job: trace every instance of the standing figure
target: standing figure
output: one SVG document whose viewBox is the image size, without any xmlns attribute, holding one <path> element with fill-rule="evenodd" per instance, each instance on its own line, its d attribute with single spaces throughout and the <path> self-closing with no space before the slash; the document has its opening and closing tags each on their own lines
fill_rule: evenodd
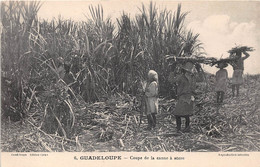
<svg viewBox="0 0 260 167">
<path fill-rule="evenodd" d="M 59 76 L 59 78 L 63 79 L 65 75 L 64 63 L 64 59 L 61 57 L 58 58 L 57 72 Z"/>
<path fill-rule="evenodd" d="M 146 113 L 148 122 L 148 126 L 147 130 L 151 130 L 151 129 L 156 127 L 156 115 L 158 112 L 158 74 L 154 70 L 150 70 L 148 73 L 148 80 L 147 85 L 145 89 L 145 94 L 146 100 L 145 98 L 146 104 Z"/>
<path fill-rule="evenodd" d="M 66 83 L 68 87 L 72 88 L 72 89 L 74 92 L 75 88 L 75 82 L 76 80 L 73 74 L 70 69 L 71 69 L 71 65 L 67 63 L 64 63 L 65 74 L 63 79 L 65 83 Z M 70 97 L 73 97 L 73 92 L 72 93 L 71 90 L 68 90 L 68 94 L 69 92 Z"/>
<path fill-rule="evenodd" d="M 217 94 L 217 103 L 221 103 L 223 102 L 225 91 L 226 93 L 228 78 L 228 73 L 226 69 L 223 69 L 228 66 L 228 64 L 223 62 L 219 62 L 221 63 L 218 63 L 217 68 L 221 68 L 216 72 L 216 75 L 215 90 Z"/>
<path fill-rule="evenodd" d="M 66 84 L 70 86 L 71 85 L 75 82 L 75 78 L 73 74 L 70 69 L 71 69 L 71 65 L 67 63 L 65 63 L 64 66 L 65 71 L 64 78 L 63 79 Z"/>
<path fill-rule="evenodd" d="M 181 68 L 181 73 L 178 75 L 173 77 L 169 75 L 169 81 L 173 83 L 177 83 L 177 93 L 178 101 L 176 105 L 176 107 L 173 113 L 175 115 L 177 127 L 177 131 L 178 133 L 181 129 L 181 120 L 182 116 L 186 120 L 185 124 L 185 128 L 183 132 L 189 132 L 190 130 L 190 116 L 194 115 L 193 114 L 194 104 L 195 97 L 194 99 L 195 89 L 196 83 L 195 78 L 193 74 L 194 66 L 191 62 L 186 62 Z"/>
<path fill-rule="evenodd" d="M 242 86 L 243 82 L 243 78 L 244 64 L 244 60 L 248 58 L 250 56 L 246 51 L 240 52 L 242 51 L 238 51 L 235 53 L 235 57 L 233 59 L 232 63 L 229 63 L 232 65 L 234 72 L 233 71 L 232 82 L 232 90 L 233 98 L 235 95 L 235 89 L 237 92 L 237 96 L 239 96 L 239 88 L 241 84 Z M 242 52 L 245 56 L 246 57 L 242 57 Z"/>
</svg>

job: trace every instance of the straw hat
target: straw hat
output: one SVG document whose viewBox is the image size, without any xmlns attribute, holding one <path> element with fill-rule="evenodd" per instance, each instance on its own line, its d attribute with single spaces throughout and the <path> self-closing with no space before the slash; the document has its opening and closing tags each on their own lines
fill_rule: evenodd
<svg viewBox="0 0 260 167">
<path fill-rule="evenodd" d="M 189 72 L 192 73 L 194 72 L 194 67 L 193 63 L 189 62 L 187 62 L 180 68 L 184 69 L 184 70 Z"/>
</svg>

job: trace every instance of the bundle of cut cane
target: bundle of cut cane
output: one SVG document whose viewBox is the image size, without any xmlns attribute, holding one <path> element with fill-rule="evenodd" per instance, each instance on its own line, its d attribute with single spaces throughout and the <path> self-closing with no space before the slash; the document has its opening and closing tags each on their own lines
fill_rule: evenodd
<svg viewBox="0 0 260 167">
<path fill-rule="evenodd" d="M 254 48 L 253 47 L 243 46 L 237 46 L 233 48 L 228 51 L 229 54 L 230 52 L 230 56 L 227 58 L 221 59 L 216 61 L 212 63 L 212 66 L 219 63 L 229 63 L 229 64 L 233 62 L 233 61 L 238 58 L 234 55 L 237 53 L 248 52 L 254 51 Z"/>
<path fill-rule="evenodd" d="M 174 62 L 177 63 L 182 63 L 189 62 L 196 63 L 211 64 L 217 61 L 217 59 L 213 57 L 196 56 L 186 57 L 177 57 L 173 55 L 166 55 L 166 60 L 171 60 L 172 58 Z"/>
<path fill-rule="evenodd" d="M 251 52 L 249 51 L 254 51 L 254 48 L 253 47 L 243 46 L 238 46 L 234 47 L 228 51 L 228 53 L 233 54 L 239 52 L 244 52 L 246 51 Z"/>
</svg>

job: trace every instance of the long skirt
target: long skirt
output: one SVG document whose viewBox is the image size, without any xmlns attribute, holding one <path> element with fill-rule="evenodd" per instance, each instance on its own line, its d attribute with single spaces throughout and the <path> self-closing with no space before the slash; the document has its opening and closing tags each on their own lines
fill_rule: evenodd
<svg viewBox="0 0 260 167">
<path fill-rule="evenodd" d="M 218 91 L 226 92 L 227 86 L 227 81 L 224 79 L 220 80 L 219 81 L 215 83 L 215 89 L 216 93 Z"/>
<path fill-rule="evenodd" d="M 237 85 L 239 85 L 243 84 L 243 70 L 234 70 L 232 78 L 232 84 Z"/>
<path fill-rule="evenodd" d="M 180 116 L 189 116 L 193 115 L 194 103 L 194 102 L 189 99 L 191 99 L 191 95 L 182 95 L 184 96 L 180 96 L 178 102 L 177 102 L 175 110 L 173 111 L 173 115 Z"/>
<path fill-rule="evenodd" d="M 153 113 L 157 114 L 158 112 L 158 98 L 156 97 L 148 97 L 150 98 L 146 98 L 146 115 L 148 115 Z"/>
</svg>

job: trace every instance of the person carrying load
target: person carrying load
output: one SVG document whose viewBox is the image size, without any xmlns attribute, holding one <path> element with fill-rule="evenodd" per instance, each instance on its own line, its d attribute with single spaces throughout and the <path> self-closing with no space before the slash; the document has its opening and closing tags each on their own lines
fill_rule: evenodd
<svg viewBox="0 0 260 167">
<path fill-rule="evenodd" d="M 235 89 L 237 93 L 237 96 L 239 96 L 239 88 L 243 83 L 243 78 L 244 64 L 244 60 L 248 58 L 250 55 L 246 52 L 249 51 L 253 51 L 253 49 L 245 46 L 241 47 L 236 47 L 227 52 L 231 53 L 230 54 L 230 60 L 229 64 L 232 66 L 234 71 L 233 70 L 232 81 L 232 92 L 233 98 L 235 95 Z M 242 56 L 242 52 L 245 56 L 243 58 Z"/>
</svg>

